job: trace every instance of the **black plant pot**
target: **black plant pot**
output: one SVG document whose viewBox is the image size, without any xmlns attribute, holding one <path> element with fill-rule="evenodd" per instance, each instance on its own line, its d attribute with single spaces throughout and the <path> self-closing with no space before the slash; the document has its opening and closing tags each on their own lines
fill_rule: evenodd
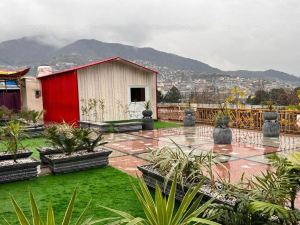
<svg viewBox="0 0 300 225">
<path fill-rule="evenodd" d="M 278 113 L 276 112 L 264 112 L 263 116 L 265 121 L 268 120 L 277 120 L 278 118 Z"/>
<path fill-rule="evenodd" d="M 111 153 L 113 151 L 108 150 L 100 149 L 98 150 L 93 151 L 95 152 L 80 151 L 76 152 L 71 155 L 65 155 L 64 153 L 47 155 L 44 156 L 47 162 L 52 173 L 56 174 L 65 173 L 90 169 L 103 167 L 108 165 L 108 157 Z"/>
<path fill-rule="evenodd" d="M 142 120 L 143 124 L 142 126 L 143 130 L 153 130 L 154 126 L 154 120 L 150 117 L 144 117 Z"/>
<path fill-rule="evenodd" d="M 232 133 L 231 129 L 227 127 L 225 128 L 219 127 L 215 127 L 213 131 L 213 134 L 214 144 L 231 144 L 232 140 Z"/>
<path fill-rule="evenodd" d="M 143 112 L 142 110 L 142 115 L 145 117 L 151 117 L 153 114 L 152 110 L 144 110 Z"/>
<path fill-rule="evenodd" d="M 263 117 L 264 115 L 264 123 L 262 128 L 263 136 L 266 137 L 279 137 L 280 133 L 280 125 L 278 121 L 277 122 L 278 117 L 278 113 L 276 112 L 264 112 Z"/>
<path fill-rule="evenodd" d="M 187 127 L 191 127 L 195 126 L 195 120 L 196 120 L 194 115 L 194 111 L 191 109 L 186 109 L 185 111 L 185 115 L 183 119 L 184 126 Z"/>
</svg>

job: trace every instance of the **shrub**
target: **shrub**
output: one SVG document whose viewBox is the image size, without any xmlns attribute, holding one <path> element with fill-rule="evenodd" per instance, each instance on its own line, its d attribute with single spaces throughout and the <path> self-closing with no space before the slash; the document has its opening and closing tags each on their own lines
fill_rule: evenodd
<svg viewBox="0 0 300 225">
<path fill-rule="evenodd" d="M 13 153 L 13 158 L 16 163 L 17 160 L 17 152 L 21 149 L 19 148 L 23 148 L 21 141 L 24 136 L 22 126 L 21 128 L 20 122 L 16 120 L 13 120 L 9 122 L 8 123 L 2 130 L 2 134 L 6 140 L 5 143 L 7 151 Z"/>
<path fill-rule="evenodd" d="M 41 224 L 48 225 L 54 225 L 58 223 L 56 222 L 54 212 L 52 205 L 49 203 L 46 220 L 44 220 L 42 216 L 40 214 L 36 201 L 32 193 L 30 191 L 30 201 L 32 218 L 31 219 L 32 223 L 29 223 L 30 219 L 28 219 L 23 211 L 20 207 L 16 200 L 12 197 L 11 198 L 12 203 L 20 225 L 43 225 Z M 64 225 L 68 225 L 71 223 L 73 210 L 74 209 L 74 205 L 77 193 L 75 189 L 70 200 L 67 208 L 64 215 L 64 218 L 61 224 Z M 84 210 L 81 213 L 74 224 L 77 225 L 89 225 L 96 224 L 97 221 L 92 220 L 92 218 L 87 218 L 89 219 L 84 220 L 84 216 L 88 209 L 90 204 L 88 204 Z M 10 223 L 5 219 L 3 220 L 9 225 Z"/>
<path fill-rule="evenodd" d="M 58 149 L 64 152 L 68 155 L 72 154 L 72 153 L 81 149 L 82 147 L 82 143 L 79 137 L 81 135 L 78 129 L 73 126 L 75 125 L 70 125 L 64 122 L 65 123 L 52 125 L 46 128 L 45 133 L 45 135 L 48 139 L 54 148 Z"/>
<path fill-rule="evenodd" d="M 176 190 L 177 184 L 176 180 L 177 175 L 175 173 L 175 178 L 172 183 L 168 198 L 163 195 L 160 187 L 156 184 L 155 193 L 155 197 L 153 197 L 144 180 L 139 178 L 138 181 L 138 188 L 133 184 L 133 189 L 144 211 L 145 218 L 135 217 L 125 212 L 120 211 L 109 208 L 104 206 L 99 206 L 110 211 L 120 216 L 117 220 L 109 224 L 119 224 L 160 225 L 164 225 L 168 224 L 173 225 L 204 224 L 211 225 L 220 225 L 217 223 L 212 221 L 213 217 L 205 219 L 201 218 L 201 215 L 213 201 L 212 199 L 203 203 L 202 196 L 196 197 L 197 194 L 202 185 L 202 180 L 194 188 L 190 188 L 185 195 L 180 205 L 176 206 L 175 201 Z"/>
</svg>

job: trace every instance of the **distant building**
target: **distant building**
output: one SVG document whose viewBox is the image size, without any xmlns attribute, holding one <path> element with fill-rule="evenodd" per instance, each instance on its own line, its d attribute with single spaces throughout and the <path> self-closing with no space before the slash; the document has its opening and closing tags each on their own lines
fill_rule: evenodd
<svg viewBox="0 0 300 225">
<path fill-rule="evenodd" d="M 81 66 L 74 67 L 63 71 L 45 74 L 40 74 L 38 77 L 41 83 L 41 91 L 43 102 L 43 109 L 45 110 L 44 119 L 45 123 L 54 122 L 60 122 L 65 121 L 71 123 L 76 123 L 80 120 L 107 121 L 123 120 L 141 118 L 145 101 L 151 101 L 153 113 L 153 118 L 157 119 L 156 104 L 156 98 L 157 72 L 148 68 L 126 60 L 119 57 L 115 57 L 101 61 Z M 98 108 L 87 115 L 87 110 L 90 100 L 102 101 L 103 105 L 103 109 Z"/>
<path fill-rule="evenodd" d="M 20 89 L 22 89 L 22 85 L 20 85 L 20 81 L 21 77 L 25 75 L 29 72 L 30 68 L 25 68 L 27 69 L 17 70 L 12 70 L 0 69 L 0 105 L 6 106 L 8 108 L 14 111 L 19 111 L 21 108 L 21 100 Z"/>
</svg>

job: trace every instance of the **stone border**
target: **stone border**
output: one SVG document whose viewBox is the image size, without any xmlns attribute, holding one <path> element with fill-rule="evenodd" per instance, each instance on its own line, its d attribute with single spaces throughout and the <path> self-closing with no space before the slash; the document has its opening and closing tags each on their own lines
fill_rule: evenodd
<svg viewBox="0 0 300 225">
<path fill-rule="evenodd" d="M 81 151 L 74 153 L 71 155 L 65 155 L 64 153 L 56 154 L 52 154 L 44 155 L 45 159 L 48 163 L 48 165 L 52 173 L 56 174 L 73 172 L 76 171 L 87 170 L 87 169 L 103 167 L 108 165 L 108 157 L 111 153 L 113 151 L 105 150 L 100 150 L 92 152 L 82 151 Z"/>
<path fill-rule="evenodd" d="M 172 182 L 171 178 L 166 186 L 165 191 L 163 187 L 164 187 L 165 177 L 163 176 L 150 165 L 145 165 L 143 166 L 138 166 L 138 169 L 142 172 L 143 176 L 144 179 L 148 187 L 155 188 L 156 184 L 157 184 L 161 187 L 164 194 L 168 195 L 171 188 L 171 184 Z M 208 184 L 204 183 L 200 189 L 198 193 L 198 196 L 203 195 L 204 200 L 208 200 L 212 198 L 217 202 L 228 206 L 233 207 L 238 203 L 237 199 L 231 196 L 228 196 L 222 192 L 221 187 L 219 189 L 221 190 L 212 190 L 211 186 Z M 186 184 L 183 188 L 178 184 L 177 187 L 176 196 L 175 196 L 178 201 L 182 201 L 182 200 L 190 185 Z"/>
<path fill-rule="evenodd" d="M 27 158 L 29 162 L 21 162 L 15 163 L 11 165 L 3 166 L 0 167 L 0 183 L 6 183 L 15 181 L 26 180 L 36 178 L 38 174 L 38 170 L 37 168 L 40 163 L 40 162 L 32 158 Z"/>
</svg>

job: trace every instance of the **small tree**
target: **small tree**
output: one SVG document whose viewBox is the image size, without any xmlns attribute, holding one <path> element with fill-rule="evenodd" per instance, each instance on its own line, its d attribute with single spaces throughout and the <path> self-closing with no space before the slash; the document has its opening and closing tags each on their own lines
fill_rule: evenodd
<svg viewBox="0 0 300 225">
<path fill-rule="evenodd" d="M 158 91 L 157 89 L 157 102 L 159 103 L 164 101 L 164 96 L 161 91 Z"/>
<path fill-rule="evenodd" d="M 174 85 L 167 93 L 165 96 L 165 99 L 164 97 L 165 102 L 170 103 L 179 103 L 181 101 L 181 97 L 182 97 L 179 90 Z"/>
</svg>

